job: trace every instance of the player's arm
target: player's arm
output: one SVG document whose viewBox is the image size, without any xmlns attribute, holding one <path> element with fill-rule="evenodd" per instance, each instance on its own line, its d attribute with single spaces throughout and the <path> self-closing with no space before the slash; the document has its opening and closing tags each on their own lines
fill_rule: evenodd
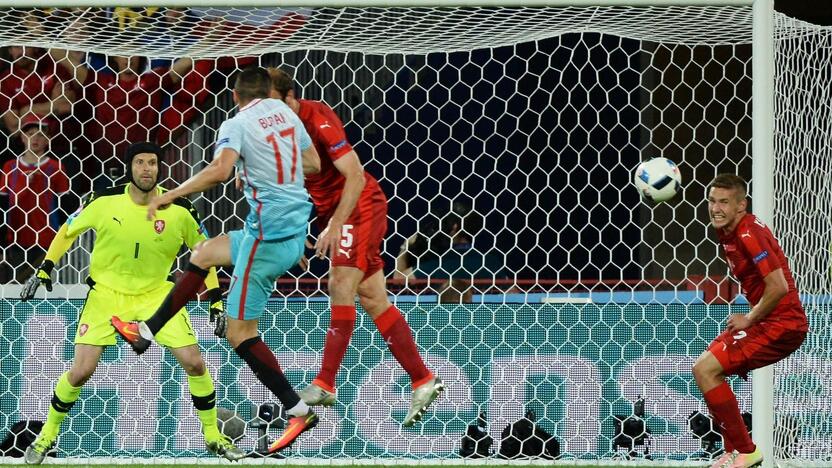
<svg viewBox="0 0 832 468">
<path fill-rule="evenodd" d="M 739 232 L 737 236 L 743 249 L 764 281 L 764 292 L 758 303 L 752 307 L 751 311 L 747 315 L 735 314 L 728 318 L 728 327 L 732 330 L 741 330 L 764 319 L 777 306 L 780 301 L 788 292 L 788 284 L 785 278 L 782 267 L 777 260 L 774 254 L 775 250 L 765 235 L 755 228 Z"/>
<path fill-rule="evenodd" d="M 760 300 L 751 310 L 747 316 L 749 320 L 756 323 L 762 320 L 772 311 L 788 292 L 788 284 L 785 278 L 782 268 L 778 268 L 764 277 L 764 291 Z"/>
<path fill-rule="evenodd" d="M 302 160 L 302 169 L 304 176 L 319 173 L 321 168 L 320 156 L 317 151 L 308 132 L 303 123 L 299 118 L 295 117 L 295 127 L 299 146 L 301 150 Z"/>
<path fill-rule="evenodd" d="M 44 260 L 33 275 L 26 281 L 20 294 L 21 300 L 27 300 L 33 298 L 38 288 L 42 283 L 48 292 L 52 291 L 52 286 L 51 273 L 55 266 L 72 245 L 80 233 L 76 232 L 71 234 L 68 233 L 68 224 L 64 223 L 60 228 L 50 244 Z"/>
<path fill-rule="evenodd" d="M 320 156 L 314 146 L 310 146 L 302 151 L 302 165 L 303 173 L 305 176 L 319 173 L 321 168 Z"/>
<path fill-rule="evenodd" d="M 51 271 L 69 249 L 77 237 L 84 232 L 95 227 L 98 220 L 102 217 L 99 211 L 104 209 L 99 203 L 94 203 L 97 198 L 97 194 L 93 193 L 85 199 L 80 208 L 68 218 L 58 231 L 50 244 L 43 262 L 34 274 L 25 283 L 20 295 L 22 300 L 32 299 L 41 283 L 48 291 L 52 291 Z"/>
<path fill-rule="evenodd" d="M 342 225 L 354 210 L 366 183 L 364 175 L 364 169 L 355 151 L 352 150 L 334 161 L 334 165 L 339 172 L 345 177 L 345 182 L 339 203 L 330 221 Z"/>
<path fill-rule="evenodd" d="M 235 165 L 239 157 L 239 152 L 230 148 L 223 148 L 211 162 L 209 165 L 177 187 L 164 193 L 150 201 L 148 205 L 148 219 L 152 221 L 155 217 L 155 213 L 158 208 L 169 204 L 179 197 L 185 197 L 192 194 L 201 192 L 229 179 L 232 174 Z"/>
<path fill-rule="evenodd" d="M 227 328 L 227 315 L 225 314 L 224 305 L 222 299 L 222 291 L 220 288 L 216 267 L 211 267 L 209 270 L 204 282 L 206 289 L 206 293 L 209 303 L 209 321 L 215 324 L 214 331 L 215 335 L 222 338 L 226 336 Z"/>
<path fill-rule="evenodd" d="M 225 337 L 227 329 L 227 317 L 225 313 L 222 298 L 222 291 L 220 288 L 218 276 L 216 267 L 210 267 L 204 281 L 206 290 L 206 294 L 209 304 L 209 321 L 215 324 L 214 334 L 219 337 Z"/>
<path fill-rule="evenodd" d="M 350 151 L 338 158 L 333 163 L 337 170 L 345 177 L 345 181 L 340 200 L 328 224 L 319 237 L 316 246 L 316 253 L 320 258 L 327 254 L 333 259 L 336 255 L 344 224 L 355 208 L 365 185 L 364 170 L 354 149 Z"/>
<path fill-rule="evenodd" d="M 70 248 L 80 233 L 76 232 L 69 235 L 68 226 L 65 222 L 61 227 L 52 241 L 45 256 L 45 262 L 51 262 L 53 265 L 58 263 L 63 256 Z"/>
</svg>

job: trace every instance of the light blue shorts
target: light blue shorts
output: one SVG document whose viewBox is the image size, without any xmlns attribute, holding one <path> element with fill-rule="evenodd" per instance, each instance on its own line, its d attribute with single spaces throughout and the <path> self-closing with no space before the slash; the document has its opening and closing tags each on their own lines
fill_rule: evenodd
<svg viewBox="0 0 832 468">
<path fill-rule="evenodd" d="M 260 240 L 250 234 L 246 229 L 230 232 L 231 256 L 234 266 L 230 287 L 227 298 L 227 313 L 229 317 L 241 320 L 259 319 L 265 310 L 266 304 L 273 291 L 276 279 L 298 263 L 304 251 L 305 232 L 293 237 L 273 240 Z"/>
</svg>

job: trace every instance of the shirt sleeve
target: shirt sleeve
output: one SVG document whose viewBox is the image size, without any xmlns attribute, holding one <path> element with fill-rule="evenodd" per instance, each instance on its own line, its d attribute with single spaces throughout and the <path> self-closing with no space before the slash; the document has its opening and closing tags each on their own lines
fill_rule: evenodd
<svg viewBox="0 0 832 468">
<path fill-rule="evenodd" d="M 775 254 L 776 250 L 770 241 L 766 231 L 764 229 L 751 227 L 746 227 L 738 232 L 737 236 L 745 251 L 760 275 L 764 277 L 773 271 L 782 268 Z"/>
<path fill-rule="evenodd" d="M 200 242 L 208 238 L 206 229 L 205 228 L 200 214 L 192 204 L 188 201 L 183 207 L 187 209 L 188 213 L 186 216 L 185 224 L 186 226 L 184 239 L 187 246 L 191 249 Z"/>
<path fill-rule="evenodd" d="M 334 161 L 353 150 L 352 147 L 348 141 L 341 120 L 331 111 L 321 115 L 315 124 L 317 128 L 317 135 L 323 144 L 330 159 Z"/>
<path fill-rule="evenodd" d="M 72 237 L 80 234 L 90 229 L 95 229 L 97 220 L 101 218 L 101 209 L 102 203 L 97 198 L 97 194 L 93 193 L 86 197 L 79 208 L 69 216 L 66 222 L 67 228 L 67 236 Z"/>
<path fill-rule="evenodd" d="M 219 154 L 221 150 L 228 148 L 233 150 L 240 154 L 241 150 L 242 136 L 242 130 L 240 127 L 239 122 L 235 119 L 229 119 L 222 123 L 218 132 L 217 140 L 215 144 L 215 148 L 214 153 L 215 157 Z"/>
</svg>

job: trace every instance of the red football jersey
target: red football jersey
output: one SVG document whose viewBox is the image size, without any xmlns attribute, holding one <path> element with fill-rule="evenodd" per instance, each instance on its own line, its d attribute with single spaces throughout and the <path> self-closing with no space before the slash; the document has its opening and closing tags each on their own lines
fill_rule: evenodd
<svg viewBox="0 0 832 468">
<path fill-rule="evenodd" d="M 745 214 L 733 232 L 727 234 L 718 230 L 719 240 L 723 248 L 731 272 L 740 282 L 743 290 L 750 304 L 756 305 L 762 297 L 765 289 L 764 277 L 773 271 L 781 268 L 788 285 L 788 292 L 762 322 L 776 324 L 786 328 L 807 331 L 808 327 L 807 319 L 802 307 L 797 289 L 786 258 L 776 239 L 765 224 L 752 214 Z"/>
<path fill-rule="evenodd" d="M 58 195 L 69 191 L 69 180 L 59 162 L 51 158 L 43 158 L 38 166 L 29 165 L 19 160 L 8 161 L 3 167 L 0 177 L 0 193 L 9 197 L 9 210 L 7 221 L 7 242 L 26 247 L 37 245 L 48 248 L 59 226 L 58 219 Z"/>
<path fill-rule="evenodd" d="M 334 161 L 346 154 L 353 149 L 346 137 L 342 122 L 331 108 L 323 102 L 300 99 L 300 105 L 299 116 L 311 138 L 321 159 L 321 171 L 317 174 L 305 176 L 305 184 L 316 208 L 319 224 L 325 226 L 335 210 L 340 200 L 345 178 L 334 165 Z M 361 200 L 369 199 L 386 200 L 376 179 L 365 170 L 364 174 L 366 183 L 361 195 Z"/>
</svg>

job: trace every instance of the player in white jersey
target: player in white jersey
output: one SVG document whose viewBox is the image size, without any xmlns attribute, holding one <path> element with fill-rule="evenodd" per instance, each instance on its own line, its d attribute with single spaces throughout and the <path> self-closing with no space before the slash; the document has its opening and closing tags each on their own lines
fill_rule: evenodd
<svg viewBox="0 0 832 468">
<path fill-rule="evenodd" d="M 318 421 L 316 414 L 300 399 L 284 375 L 275 356 L 258 334 L 258 319 L 265 309 L 276 279 L 299 261 L 302 256 L 311 206 L 304 185 L 304 174 L 316 173 L 321 169 L 319 156 L 299 118 L 281 100 L 269 99 L 270 77 L 265 68 L 253 67 L 239 72 L 234 89 L 234 99 L 240 109 L 237 115 L 223 123 L 220 129 L 212 163 L 178 187 L 155 199 L 148 207 L 148 218 L 153 219 L 156 212 L 176 198 L 203 191 L 229 178 L 236 164 L 241 174 L 250 211 L 243 229 L 201 242 L 194 248 L 186 271 L 154 315 L 145 322 L 124 322 L 113 316 L 113 325 L 138 354 L 145 351 L 154 335 L 190 300 L 194 299 L 210 266 L 234 266 L 226 310 L 228 315 L 218 318 L 214 334 L 226 337 L 237 353 L 249 366 L 260 381 L 276 395 L 290 416 L 286 431 L 269 447 L 272 453 L 285 449 L 303 432 L 315 426 Z"/>
</svg>

